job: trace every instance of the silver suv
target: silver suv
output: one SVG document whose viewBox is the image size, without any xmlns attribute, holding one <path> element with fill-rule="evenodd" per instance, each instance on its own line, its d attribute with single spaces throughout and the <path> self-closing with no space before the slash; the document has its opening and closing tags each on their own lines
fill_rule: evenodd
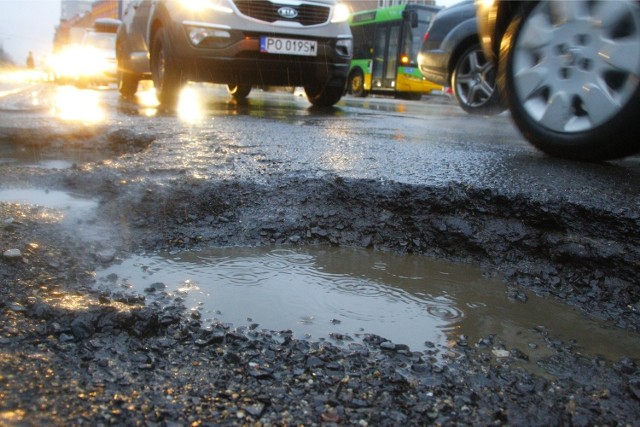
<svg viewBox="0 0 640 427">
<path fill-rule="evenodd" d="M 349 64 L 352 56 L 352 36 L 347 22 L 349 11 L 347 6 L 335 0 L 131 0 L 124 12 L 122 24 L 119 29 L 116 44 L 119 91 L 125 97 L 131 97 L 136 93 L 139 80 L 153 79 L 158 100 L 165 105 L 175 105 L 182 86 L 188 81 L 207 82 L 227 84 L 229 93 L 236 99 L 246 98 L 253 86 L 303 86 L 310 103 L 319 106 L 330 106 L 338 102 L 344 91 Z"/>
</svg>

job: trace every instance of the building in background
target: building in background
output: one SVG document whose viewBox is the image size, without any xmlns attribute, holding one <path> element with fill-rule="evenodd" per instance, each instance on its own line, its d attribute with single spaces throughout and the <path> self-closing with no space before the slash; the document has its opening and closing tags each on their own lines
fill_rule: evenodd
<svg viewBox="0 0 640 427">
<path fill-rule="evenodd" d="M 90 11 L 92 7 L 92 1 L 86 0 L 61 0 L 61 21 L 67 21 L 72 19 L 77 16 L 81 16 Z"/>
<path fill-rule="evenodd" d="M 56 28 L 54 39 L 54 52 L 58 52 L 68 46 L 80 43 L 87 29 L 92 27 L 97 18 L 119 18 L 121 7 L 121 1 L 115 0 L 98 0 L 94 1 L 78 0 L 61 0 L 61 19 L 59 24 Z"/>
</svg>

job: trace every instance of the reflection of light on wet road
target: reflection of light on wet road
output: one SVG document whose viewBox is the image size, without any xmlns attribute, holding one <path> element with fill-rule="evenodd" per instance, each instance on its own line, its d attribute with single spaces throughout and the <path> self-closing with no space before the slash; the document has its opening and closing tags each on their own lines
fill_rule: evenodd
<svg viewBox="0 0 640 427">
<path fill-rule="evenodd" d="M 186 87 L 181 91 L 177 107 L 177 112 L 180 119 L 188 123 L 197 123 L 202 121 L 205 115 L 204 111 L 204 107 L 198 92 L 193 87 Z"/>
<path fill-rule="evenodd" d="M 142 107 L 141 112 L 143 116 L 150 117 L 154 117 L 157 113 L 157 108 L 159 105 L 156 94 L 155 89 L 151 86 L 138 91 L 136 95 L 137 102 L 140 107 Z"/>
<path fill-rule="evenodd" d="M 100 106 L 100 96 L 98 92 L 94 91 L 81 90 L 71 87 L 60 87 L 56 92 L 53 99 L 53 113 L 64 120 L 96 123 L 104 120 L 105 114 L 104 110 Z"/>
</svg>

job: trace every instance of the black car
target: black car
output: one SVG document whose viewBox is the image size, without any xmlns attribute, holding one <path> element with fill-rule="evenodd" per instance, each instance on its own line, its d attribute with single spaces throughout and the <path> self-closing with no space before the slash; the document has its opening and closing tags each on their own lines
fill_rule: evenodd
<svg viewBox="0 0 640 427">
<path fill-rule="evenodd" d="M 233 98 L 246 98 L 253 86 L 303 86 L 310 102 L 321 107 L 336 104 L 343 94 L 352 53 L 352 35 L 348 24 L 349 10 L 346 5 L 334 0 L 131 0 L 124 12 L 116 43 L 116 55 L 118 67 L 119 89 L 124 97 L 134 96 L 139 80 L 152 78 L 159 101 L 164 104 L 175 104 L 181 87 L 188 81 L 209 82 L 226 84 Z"/>
<path fill-rule="evenodd" d="M 539 149 L 550 155 L 578 160 L 597 161 L 620 158 L 640 151 L 640 2 L 635 0 L 601 1 L 586 0 L 548 1 L 516 1 L 478 0 L 476 4 L 479 30 L 485 54 L 497 64 L 499 88 L 507 103 L 513 119 L 526 138 Z"/>
<path fill-rule="evenodd" d="M 418 63 L 420 70 L 426 79 L 447 87 L 451 87 L 461 107 L 470 114 L 495 114 L 501 112 L 505 109 L 501 102 L 500 96 L 496 89 L 496 74 L 494 64 L 485 58 L 478 38 L 476 12 L 473 0 L 455 4 L 439 12 L 434 18 L 424 39 L 418 58 Z"/>
</svg>

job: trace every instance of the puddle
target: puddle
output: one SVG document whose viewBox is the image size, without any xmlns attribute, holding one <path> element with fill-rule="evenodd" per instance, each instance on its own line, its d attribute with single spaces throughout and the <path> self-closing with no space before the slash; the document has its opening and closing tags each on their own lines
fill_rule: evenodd
<svg viewBox="0 0 640 427">
<path fill-rule="evenodd" d="M 83 223 L 94 217 L 99 202 L 95 200 L 76 197 L 69 193 L 61 191 L 51 191 L 39 189 L 0 189 L 0 202 L 24 204 L 40 206 L 58 211 L 60 223 L 72 226 Z M 81 237 L 90 232 L 90 227 L 83 227 L 82 233 L 77 232 L 76 236 Z"/>
<path fill-rule="evenodd" d="M 517 348 L 529 356 L 530 364 L 553 353 L 540 331 L 564 342 L 575 340 L 577 350 L 617 361 L 622 355 L 640 355 L 640 341 L 634 333 L 609 329 L 558 302 L 531 295 L 526 304 L 508 299 L 503 281 L 484 277 L 479 270 L 468 266 L 432 260 L 416 255 L 396 255 L 363 250 L 304 248 L 286 249 L 260 248 L 228 248 L 163 255 L 137 256 L 99 272 L 97 278 L 100 286 L 126 288 L 142 293 L 154 283 L 165 283 L 167 292 L 183 298 L 187 307 L 200 310 L 202 319 L 267 330 L 293 330 L 295 337 L 319 340 L 331 339 L 339 344 L 360 340 L 367 334 L 381 335 L 397 344 L 407 344 L 415 351 L 448 352 L 447 348 L 465 335 L 470 346 L 489 335 L 497 335 L 494 344 L 503 344 L 508 349 Z"/>
<path fill-rule="evenodd" d="M 104 151 L 81 149 L 49 149 L 49 150 L 31 146 L 22 146 L 6 145 L 2 144 L 0 147 L 0 164 L 19 165 L 44 169 L 66 169 L 81 164 L 103 161 L 113 157 Z"/>
</svg>

